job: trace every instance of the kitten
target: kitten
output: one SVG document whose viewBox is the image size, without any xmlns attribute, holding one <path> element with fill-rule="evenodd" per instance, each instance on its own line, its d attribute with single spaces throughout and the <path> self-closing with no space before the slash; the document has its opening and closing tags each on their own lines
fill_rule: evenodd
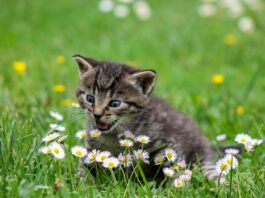
<svg viewBox="0 0 265 198">
<path fill-rule="evenodd" d="M 117 137 L 126 130 L 131 131 L 134 135 L 145 134 L 151 138 L 151 143 L 145 148 L 155 148 L 164 145 L 171 145 L 176 152 L 179 159 L 183 159 L 189 163 L 195 163 L 198 159 L 208 179 L 215 180 L 220 176 L 215 170 L 215 166 L 213 161 L 213 150 L 208 141 L 201 133 L 193 121 L 183 113 L 175 110 L 160 98 L 156 97 L 151 94 L 156 80 L 156 72 L 153 70 L 142 70 L 131 67 L 127 65 L 104 61 L 99 61 L 76 54 L 73 58 L 78 65 L 80 81 L 76 93 L 80 106 L 84 110 L 88 117 L 87 124 L 88 130 L 99 129 L 103 134 L 95 143 L 88 139 L 87 146 L 89 150 L 92 143 L 94 149 L 95 147 L 101 150 L 110 150 L 115 156 L 122 151 Z M 152 174 L 152 168 L 150 167 L 145 170 Z M 163 148 L 156 152 L 158 154 L 165 151 Z"/>
</svg>

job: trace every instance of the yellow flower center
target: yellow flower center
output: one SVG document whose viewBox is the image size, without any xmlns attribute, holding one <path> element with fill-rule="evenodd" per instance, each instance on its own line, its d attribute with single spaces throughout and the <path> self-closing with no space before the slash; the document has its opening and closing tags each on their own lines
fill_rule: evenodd
<svg viewBox="0 0 265 198">
<path fill-rule="evenodd" d="M 241 138 L 241 142 L 244 143 L 247 141 L 246 138 Z"/>
<path fill-rule="evenodd" d="M 99 137 L 99 135 L 96 131 L 95 133 L 93 133 L 92 132 L 91 137 L 95 138 Z"/>
<path fill-rule="evenodd" d="M 182 187 L 183 186 L 183 182 L 182 181 L 178 181 L 177 184 L 178 187 Z"/>
<path fill-rule="evenodd" d="M 93 153 L 91 156 L 93 160 L 94 159 L 97 157 L 97 153 Z"/>
<path fill-rule="evenodd" d="M 180 167 L 177 165 L 173 165 L 173 169 L 176 170 L 178 170 Z"/>
<path fill-rule="evenodd" d="M 101 156 L 101 159 L 102 161 L 106 159 L 108 157 L 106 156 Z"/>
<path fill-rule="evenodd" d="M 227 162 L 227 164 L 231 166 L 232 164 L 232 159 L 228 159 Z"/>
<path fill-rule="evenodd" d="M 163 163 L 163 158 L 158 158 L 157 161 L 159 163 Z"/>
<path fill-rule="evenodd" d="M 167 153 L 167 157 L 170 158 L 174 157 L 173 156 L 173 154 L 171 153 Z"/>
<path fill-rule="evenodd" d="M 139 152 L 138 155 L 139 157 L 143 157 L 143 153 L 141 152 Z"/>
<path fill-rule="evenodd" d="M 247 146 L 245 148 L 248 153 L 252 148 L 253 147 Z"/>
<path fill-rule="evenodd" d="M 220 165 L 220 167 L 222 171 L 226 169 L 227 167 L 227 165 L 223 163 Z"/>
<path fill-rule="evenodd" d="M 124 144 L 125 147 L 129 147 L 129 142 L 127 141 L 125 141 Z"/>
<path fill-rule="evenodd" d="M 86 134 L 85 133 L 81 133 L 80 137 L 81 135 L 81 138 L 85 138 L 86 136 Z"/>
<path fill-rule="evenodd" d="M 47 150 L 47 153 L 51 153 L 52 151 L 51 147 L 50 149 L 49 147 Z"/>
<path fill-rule="evenodd" d="M 57 148 L 54 148 L 54 152 L 57 154 L 61 153 L 59 152 L 61 151 Z"/>
<path fill-rule="evenodd" d="M 108 165 L 110 167 L 114 167 L 115 166 L 114 162 L 109 162 Z"/>
<path fill-rule="evenodd" d="M 83 152 L 81 150 L 77 150 L 76 153 L 76 155 L 81 156 L 82 156 Z"/>
</svg>

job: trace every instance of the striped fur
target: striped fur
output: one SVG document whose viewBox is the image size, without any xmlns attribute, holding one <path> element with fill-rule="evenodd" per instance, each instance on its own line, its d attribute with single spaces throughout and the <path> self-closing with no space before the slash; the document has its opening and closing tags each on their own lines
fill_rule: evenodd
<svg viewBox="0 0 265 198">
<path fill-rule="evenodd" d="M 86 113 L 87 117 L 87 126 L 88 130 L 95 129 L 98 125 L 95 119 L 95 114 L 100 115 L 100 122 L 106 124 L 103 126 L 112 126 L 108 130 L 103 131 L 104 135 L 96 141 L 91 142 L 87 142 L 88 148 L 90 147 L 109 150 L 116 156 L 121 151 L 118 140 L 119 135 L 126 130 L 130 130 L 135 135 L 144 134 L 150 137 L 152 141 L 145 149 L 149 149 L 157 147 L 162 144 L 167 145 L 171 145 L 175 150 L 180 159 L 186 159 L 186 162 L 194 163 L 200 160 L 204 171 L 208 179 L 215 180 L 220 176 L 215 172 L 214 162 L 212 160 L 212 148 L 208 141 L 199 130 L 194 122 L 187 116 L 183 113 L 176 110 L 171 107 L 163 100 L 151 94 L 156 78 L 156 73 L 152 70 L 142 70 L 136 69 L 125 64 L 120 64 L 104 61 L 98 61 L 78 55 L 74 57 L 78 65 L 80 80 L 76 93 L 80 105 Z M 108 105 L 111 100 L 121 100 L 121 105 L 117 108 L 111 108 Z M 95 99 L 95 103 L 91 104 L 86 101 L 86 95 L 92 95 Z M 146 171 L 152 173 L 152 167 L 147 167 Z M 150 166 L 154 165 L 151 162 Z"/>
</svg>

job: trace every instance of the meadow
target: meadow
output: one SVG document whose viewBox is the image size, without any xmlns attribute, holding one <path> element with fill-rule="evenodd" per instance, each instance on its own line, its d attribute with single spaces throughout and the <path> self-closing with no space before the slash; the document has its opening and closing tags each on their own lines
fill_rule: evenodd
<svg viewBox="0 0 265 198">
<path fill-rule="evenodd" d="M 78 140 L 75 136 L 76 132 L 85 127 L 85 117 L 80 109 L 71 106 L 75 101 L 75 89 L 78 82 L 78 73 L 76 65 L 72 59 L 73 54 L 80 54 L 102 60 L 110 60 L 126 63 L 141 68 L 151 68 L 156 70 L 158 75 L 154 94 L 163 98 L 176 108 L 188 114 L 197 122 L 199 127 L 214 146 L 238 145 L 234 140 L 237 133 L 244 133 L 259 139 L 265 139 L 265 58 L 264 54 L 265 42 L 265 4 L 261 0 L 258 9 L 251 9 L 246 3 L 240 16 L 232 17 L 215 1 L 210 1 L 217 9 L 216 13 L 209 8 L 198 11 L 203 2 L 195 0 L 183 1 L 148 1 L 153 15 L 147 20 L 140 20 L 130 8 L 130 14 L 125 17 L 118 17 L 111 13 L 104 13 L 98 9 L 99 1 L 94 0 L 86 1 L 79 0 L 51 1 L 30 0 L 1 2 L 0 15 L 0 175 L 0 197 L 206 197 L 265 197 L 265 162 L 264 143 L 253 150 L 239 157 L 239 165 L 233 176 L 232 184 L 221 184 L 217 192 L 215 183 L 208 181 L 198 167 L 194 169 L 190 183 L 182 188 L 175 188 L 169 178 L 161 187 L 154 181 L 140 182 L 136 180 L 127 181 L 122 177 L 118 177 L 116 183 L 111 176 L 101 175 L 97 181 L 92 181 L 87 177 L 81 181 L 76 174 L 79 159 L 71 154 L 71 147 L 83 144 L 83 140 Z M 58 123 L 49 114 L 50 110 L 60 112 L 65 118 L 60 122 L 67 130 L 61 134 L 69 135 L 64 142 L 66 157 L 60 161 L 51 156 L 43 155 L 39 150 L 44 144 L 42 139 L 50 129 L 50 123 Z M 238 21 L 242 16 L 250 16 L 255 25 L 251 30 L 239 28 Z M 226 134 L 226 140 L 220 142 L 215 139 L 218 134 Z"/>
</svg>

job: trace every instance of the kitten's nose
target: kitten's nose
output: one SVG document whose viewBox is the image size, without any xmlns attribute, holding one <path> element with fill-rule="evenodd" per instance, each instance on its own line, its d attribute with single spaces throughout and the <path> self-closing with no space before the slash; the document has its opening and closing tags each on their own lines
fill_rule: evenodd
<svg viewBox="0 0 265 198">
<path fill-rule="evenodd" d="M 94 117 L 97 123 L 99 121 L 102 115 L 98 114 L 94 114 Z"/>
</svg>

